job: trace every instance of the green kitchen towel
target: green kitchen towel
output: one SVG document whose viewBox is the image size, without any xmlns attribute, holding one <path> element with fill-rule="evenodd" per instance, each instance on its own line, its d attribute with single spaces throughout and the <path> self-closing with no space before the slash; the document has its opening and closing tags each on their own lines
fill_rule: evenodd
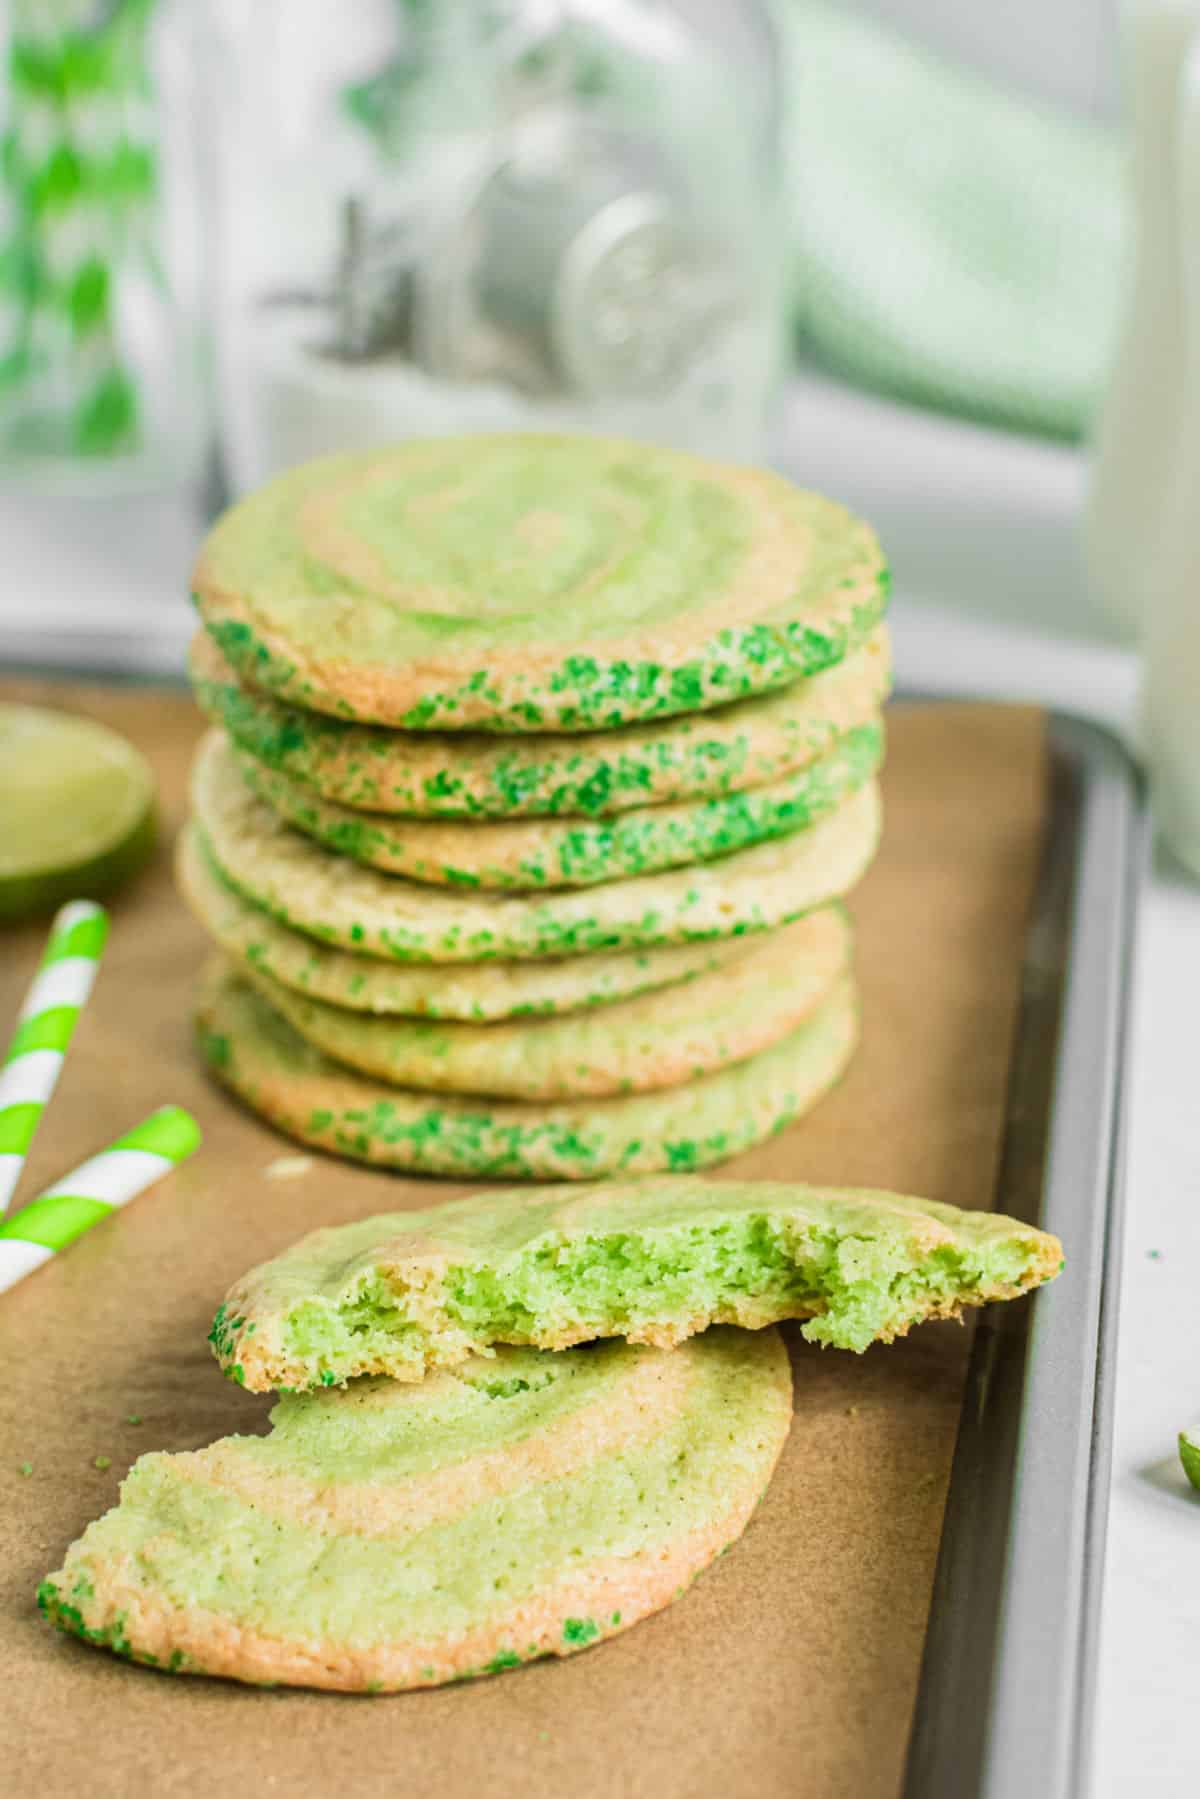
<svg viewBox="0 0 1200 1799">
<path fill-rule="evenodd" d="M 1016 428 L 1073 438 L 1082 434 L 1099 399 L 1121 300 L 1123 216 L 1122 154 L 1119 135 L 1008 92 L 909 43 L 878 23 L 817 0 L 775 0 L 786 78 L 784 141 L 794 313 L 801 345 L 858 383 L 907 399 Z"/>
</svg>

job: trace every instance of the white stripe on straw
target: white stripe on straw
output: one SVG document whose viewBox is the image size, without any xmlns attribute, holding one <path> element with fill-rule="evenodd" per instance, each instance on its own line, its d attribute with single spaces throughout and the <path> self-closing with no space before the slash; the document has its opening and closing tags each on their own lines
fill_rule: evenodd
<svg viewBox="0 0 1200 1799">
<path fill-rule="evenodd" d="M 35 977 L 19 1016 L 21 1020 L 53 1007 L 73 1005 L 78 1008 L 85 1002 L 90 993 L 97 969 L 96 957 L 70 956 L 63 960 L 40 968 Z"/>
<path fill-rule="evenodd" d="M 63 1062 L 63 1054 L 57 1050 L 41 1049 L 20 1054 L 0 1071 L 0 1095 L 6 1108 L 33 1102 L 43 1106 L 51 1095 Z"/>
<path fill-rule="evenodd" d="M 52 1258 L 55 1252 L 44 1245 L 13 1239 L 0 1242 L 0 1291 L 14 1284 Z"/>
<path fill-rule="evenodd" d="M 83 1163 L 17 1213 L 0 1223 L 0 1292 L 11 1287 L 113 1211 L 128 1202 L 171 1171 L 197 1149 L 201 1137 L 196 1123 L 183 1108 L 167 1107 L 157 1111 L 104 1152 Z"/>
<path fill-rule="evenodd" d="M 18 1016 L 16 1028 L 0 1070 L 0 1217 L 7 1210 L 42 1114 L 56 1083 L 80 1011 L 90 994 L 107 934 L 108 916 L 101 907 L 90 901 L 71 901 L 56 915 L 43 957 Z"/>
</svg>

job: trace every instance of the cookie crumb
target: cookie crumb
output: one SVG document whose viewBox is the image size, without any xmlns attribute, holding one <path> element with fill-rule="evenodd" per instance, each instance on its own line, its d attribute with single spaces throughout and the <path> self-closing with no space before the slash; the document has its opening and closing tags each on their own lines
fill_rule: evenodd
<svg viewBox="0 0 1200 1799">
<path fill-rule="evenodd" d="M 94 1459 L 93 1466 L 98 1470 L 103 1471 L 107 1469 L 111 1466 L 111 1458 L 106 1455 L 97 1455 Z"/>
<path fill-rule="evenodd" d="M 860 1406 L 852 1404 L 846 1407 L 846 1416 L 851 1417 L 858 1417 L 860 1410 Z"/>
<path fill-rule="evenodd" d="M 937 1475 L 932 1472 L 926 1472 L 919 1477 L 916 1483 L 917 1491 L 921 1493 L 930 1492 L 937 1484 Z"/>
<path fill-rule="evenodd" d="M 274 1180 L 285 1180 L 299 1178 L 309 1173 L 314 1165 L 313 1158 L 302 1155 L 291 1155 L 277 1158 L 267 1165 L 263 1171 L 266 1178 Z"/>
</svg>

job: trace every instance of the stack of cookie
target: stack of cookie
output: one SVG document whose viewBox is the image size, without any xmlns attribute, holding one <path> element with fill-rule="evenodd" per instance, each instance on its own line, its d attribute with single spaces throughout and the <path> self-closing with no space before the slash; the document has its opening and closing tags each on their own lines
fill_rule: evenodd
<svg viewBox="0 0 1200 1799">
<path fill-rule="evenodd" d="M 843 1071 L 857 1037 L 849 923 L 840 902 L 871 862 L 879 830 L 880 709 L 888 686 L 885 567 L 872 532 L 840 507 L 764 471 L 710 464 L 678 452 L 598 439 L 501 436 L 428 442 L 318 461 L 280 477 L 221 519 L 203 548 L 193 587 L 204 625 L 190 663 L 197 699 L 218 727 L 200 747 L 178 867 L 184 895 L 225 956 L 200 1002 L 199 1041 L 216 1075 L 289 1134 L 344 1155 L 417 1171 L 562 1179 L 705 1166 L 747 1147 L 804 1112 Z"/>
</svg>

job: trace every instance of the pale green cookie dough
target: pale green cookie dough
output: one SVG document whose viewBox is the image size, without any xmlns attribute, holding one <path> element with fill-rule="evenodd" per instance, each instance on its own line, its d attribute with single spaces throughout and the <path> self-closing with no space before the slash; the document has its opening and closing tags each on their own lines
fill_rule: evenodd
<svg viewBox="0 0 1200 1799">
<path fill-rule="evenodd" d="M 852 981 L 845 977 L 797 1031 L 743 1063 L 663 1092 L 610 1099 L 547 1104 L 431 1095 L 398 1089 L 344 1069 L 308 1044 L 240 977 L 221 969 L 207 979 L 197 1012 L 197 1043 L 213 1074 L 254 1110 L 285 1133 L 320 1149 L 357 1160 L 428 1174 L 545 1180 L 590 1179 L 612 1174 L 691 1170 L 722 1161 L 779 1130 L 808 1110 L 841 1075 L 857 1042 L 857 1003 Z"/>
<path fill-rule="evenodd" d="M 285 820 L 335 852 L 386 872 L 433 885 L 517 891 L 596 885 L 721 858 L 745 848 L 808 828 L 831 812 L 878 771 L 883 755 L 883 726 L 878 720 L 849 731 L 819 760 L 766 786 L 717 798 L 638 808 L 602 820 L 542 819 L 458 823 L 355 811 L 328 801 L 243 753 L 234 751 L 249 788 Z"/>
<path fill-rule="evenodd" d="M 843 909 L 830 907 L 754 940 L 742 959 L 664 993 L 654 992 L 580 1015 L 479 1025 L 365 1017 L 298 994 L 252 969 L 245 972 L 271 1005 L 306 1040 L 338 1062 L 402 1088 L 535 1100 L 604 1097 L 671 1087 L 744 1060 L 796 1029 L 850 968 L 851 931 Z"/>
<path fill-rule="evenodd" d="M 42 1613 L 62 1630 L 162 1671 L 363 1693 L 388 1692 L 503 1671 L 544 1656 L 565 1656 L 615 1634 L 669 1603 L 744 1530 L 770 1479 L 791 1423 L 791 1374 L 779 1333 L 712 1332 L 672 1353 L 616 1343 L 557 1355 L 512 1348 L 410 1387 L 389 1381 L 359 1383 L 348 1391 L 286 1396 L 273 1408 L 269 1436 L 229 1436 L 199 1451 L 142 1455 L 122 1484 L 120 1503 L 88 1528 L 37 1592 Z"/>
<path fill-rule="evenodd" d="M 579 890 L 530 895 L 450 892 L 360 866 L 290 829 L 246 788 L 227 740 L 214 733 L 202 745 L 193 771 L 192 796 L 196 818 L 222 877 L 281 923 L 343 949 L 407 961 L 476 962 L 577 955 L 737 936 L 777 926 L 844 895 L 864 873 L 876 849 L 880 823 L 877 785 L 871 781 L 828 817 L 808 830 L 707 864 Z"/>
<path fill-rule="evenodd" d="M 561 1350 L 583 1341 L 615 1336 L 668 1348 L 717 1323 L 756 1330 L 788 1318 L 805 1319 L 802 1334 L 812 1341 L 861 1353 L 874 1341 L 890 1342 L 924 1319 L 959 1316 L 965 1308 L 1010 1299 L 1056 1277 L 1064 1263 L 1059 1239 L 1008 1217 L 872 1190 L 818 1188 L 790 1182 L 709 1180 L 691 1174 L 557 1189 L 492 1191 L 421 1210 L 391 1213 L 313 1232 L 236 1282 L 218 1311 L 210 1340 L 225 1372 L 253 1390 L 331 1385 L 368 1372 L 412 1381 L 504 1342 Z"/>
<path fill-rule="evenodd" d="M 198 631 L 189 654 L 189 674 L 198 702 L 212 720 L 258 762 L 330 801 L 356 809 L 408 815 L 471 819 L 547 816 L 604 816 L 639 806 L 721 796 L 776 780 L 822 757 L 844 733 L 873 719 L 890 688 L 890 654 L 886 627 L 880 626 L 860 650 L 816 676 L 762 696 L 707 712 L 676 716 L 657 724 L 568 736 L 411 733 L 347 723 L 282 702 L 239 680 L 209 634 Z"/>
<path fill-rule="evenodd" d="M 206 627 L 241 677 L 296 704 L 348 719 L 413 729 L 589 732 L 706 709 L 811 676 L 843 659 L 875 630 L 886 605 L 887 571 L 874 533 L 847 510 L 768 471 L 709 462 L 682 451 L 593 436 L 500 435 L 432 440 L 329 457 L 283 473 L 229 511 L 210 532 L 192 579 L 195 599 Z"/>
<path fill-rule="evenodd" d="M 759 939 L 751 937 L 533 961 L 454 964 L 402 963 L 331 948 L 279 923 L 221 879 L 193 821 L 180 832 L 176 855 L 177 887 L 197 920 L 229 957 L 301 994 L 361 1013 L 482 1023 L 514 1018 L 565 1015 L 669 987 L 731 964 L 747 954 Z"/>
</svg>

